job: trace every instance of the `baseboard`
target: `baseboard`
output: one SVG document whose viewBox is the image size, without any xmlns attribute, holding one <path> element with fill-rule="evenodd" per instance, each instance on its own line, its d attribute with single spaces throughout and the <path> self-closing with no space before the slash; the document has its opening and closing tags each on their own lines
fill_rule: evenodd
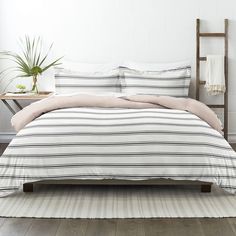
<svg viewBox="0 0 236 236">
<path fill-rule="evenodd" d="M 17 133 L 12 132 L 8 133 L 9 132 L 0 132 L 0 143 L 8 143 L 13 139 L 16 134 Z M 229 133 L 229 135 L 228 139 L 229 143 L 236 143 L 236 133 Z"/>
<path fill-rule="evenodd" d="M 17 133 L 11 132 L 0 132 L 0 143 L 8 143 L 13 139 L 16 134 Z"/>
</svg>

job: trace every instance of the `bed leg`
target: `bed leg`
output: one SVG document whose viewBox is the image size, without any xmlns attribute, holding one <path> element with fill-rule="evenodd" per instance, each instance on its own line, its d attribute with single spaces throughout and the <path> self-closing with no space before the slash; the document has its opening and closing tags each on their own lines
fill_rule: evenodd
<svg viewBox="0 0 236 236">
<path fill-rule="evenodd" d="M 207 185 L 201 185 L 201 192 L 206 193 L 212 192 L 211 191 L 211 184 Z"/>
<path fill-rule="evenodd" d="M 27 193 L 28 192 L 33 192 L 33 184 L 31 183 L 25 183 L 27 184 L 23 184 L 23 192 Z"/>
</svg>

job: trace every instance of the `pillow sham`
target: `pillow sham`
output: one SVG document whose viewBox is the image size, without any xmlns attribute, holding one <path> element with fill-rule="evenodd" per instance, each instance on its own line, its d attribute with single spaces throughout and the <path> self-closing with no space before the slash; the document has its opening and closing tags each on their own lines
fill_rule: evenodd
<svg viewBox="0 0 236 236">
<path fill-rule="evenodd" d="M 159 71 L 141 71 L 124 68 L 122 69 L 120 77 L 121 79 L 121 89 L 122 93 L 135 94 L 146 94 L 151 95 L 181 97 L 186 97 L 188 96 L 191 77 L 191 66 L 186 66 L 184 67 L 171 69 Z"/>
<path fill-rule="evenodd" d="M 79 72 L 75 71 L 70 71 L 62 69 L 63 70 L 57 70 L 55 73 L 55 82 L 56 92 L 57 94 L 76 93 L 104 93 L 111 92 L 116 93 L 121 91 L 121 88 L 119 78 L 119 72 L 118 70 L 114 70 L 107 72 L 84 73 Z"/>
</svg>

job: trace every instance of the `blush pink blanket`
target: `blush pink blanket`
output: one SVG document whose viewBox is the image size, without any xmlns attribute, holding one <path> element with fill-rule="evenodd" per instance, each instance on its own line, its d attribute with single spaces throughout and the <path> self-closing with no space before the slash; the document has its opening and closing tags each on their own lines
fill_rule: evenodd
<svg viewBox="0 0 236 236">
<path fill-rule="evenodd" d="M 12 125 L 16 131 L 19 131 L 29 123 L 44 113 L 49 112 L 53 110 L 64 108 L 79 107 L 91 107 L 114 108 L 131 108 L 135 109 L 156 108 L 165 108 L 182 110 L 187 111 L 194 114 L 200 118 L 205 121 L 213 128 L 222 133 L 222 126 L 220 121 L 214 112 L 204 104 L 200 102 L 193 99 L 187 98 L 178 98 L 166 96 L 139 95 L 125 96 L 121 97 L 107 96 L 85 95 L 79 94 L 81 95 L 61 96 L 52 96 L 48 98 L 42 100 L 38 102 L 33 103 L 17 113 L 13 117 L 11 121 Z"/>
</svg>

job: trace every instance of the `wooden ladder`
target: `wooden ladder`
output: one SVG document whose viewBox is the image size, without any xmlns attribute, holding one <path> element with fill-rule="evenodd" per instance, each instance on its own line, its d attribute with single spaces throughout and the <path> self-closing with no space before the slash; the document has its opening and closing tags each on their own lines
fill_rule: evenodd
<svg viewBox="0 0 236 236">
<path fill-rule="evenodd" d="M 224 53 L 225 59 L 224 63 L 225 77 L 225 81 L 226 91 L 224 94 L 224 103 L 222 104 L 209 104 L 207 105 L 211 108 L 220 108 L 224 109 L 224 127 L 223 129 L 224 133 L 224 137 L 227 141 L 228 139 L 228 19 L 224 19 L 224 33 L 201 33 L 200 30 L 200 19 L 197 19 L 196 22 L 196 99 L 199 100 L 200 90 L 200 85 L 204 85 L 205 81 L 200 80 L 200 62 L 202 61 L 206 61 L 206 57 L 204 57 L 200 56 L 200 38 L 203 37 L 220 37 L 224 38 Z"/>
</svg>

